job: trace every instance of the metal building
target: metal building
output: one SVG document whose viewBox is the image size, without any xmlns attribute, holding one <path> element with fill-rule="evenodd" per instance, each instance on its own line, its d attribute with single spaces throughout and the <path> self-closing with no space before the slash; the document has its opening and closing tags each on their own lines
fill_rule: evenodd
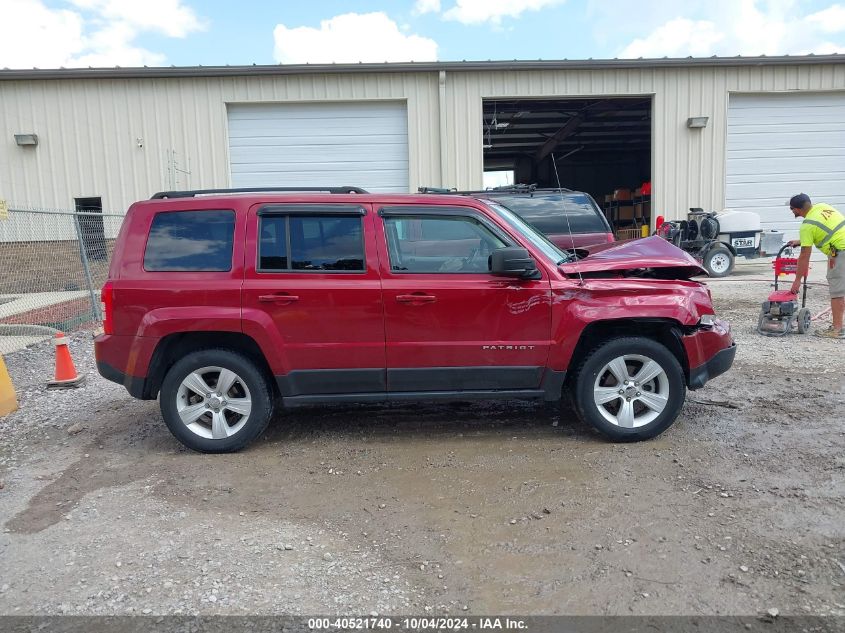
<svg viewBox="0 0 845 633">
<path fill-rule="evenodd" d="M 517 181 L 556 185 L 555 166 L 563 186 L 588 191 L 598 199 L 617 188 L 636 188 L 644 181 L 652 182 L 652 216 L 682 217 L 690 207 L 748 209 L 761 213 L 765 228 L 795 228 L 784 200 L 797 191 L 845 208 L 845 55 L 799 57 L 334 65 L 37 70 L 0 70 L 0 197 L 18 205 L 122 211 L 132 202 L 164 189 L 245 186 L 357 185 L 373 191 L 414 191 L 422 185 L 481 189 L 485 170 L 508 171 Z"/>
</svg>

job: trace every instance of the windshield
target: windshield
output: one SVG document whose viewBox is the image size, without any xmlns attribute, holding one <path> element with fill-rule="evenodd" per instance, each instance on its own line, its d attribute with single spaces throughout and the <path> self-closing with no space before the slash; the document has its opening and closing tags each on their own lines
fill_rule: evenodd
<svg viewBox="0 0 845 633">
<path fill-rule="evenodd" d="M 519 233 L 524 236 L 536 247 L 551 261 L 557 265 L 572 261 L 572 257 L 567 253 L 560 249 L 519 216 L 506 207 L 493 201 L 488 200 L 484 202 L 493 210 L 512 228 Z"/>
<path fill-rule="evenodd" d="M 496 200 L 516 213 L 540 232 L 546 234 L 591 233 L 609 233 L 610 229 L 603 214 L 588 195 L 581 193 L 543 193 L 527 196 L 497 196 Z"/>
</svg>

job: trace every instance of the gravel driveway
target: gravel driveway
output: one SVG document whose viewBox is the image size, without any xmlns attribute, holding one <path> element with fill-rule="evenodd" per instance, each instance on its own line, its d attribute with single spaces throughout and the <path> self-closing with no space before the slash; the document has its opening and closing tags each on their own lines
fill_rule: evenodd
<svg viewBox="0 0 845 633">
<path fill-rule="evenodd" d="M 22 409 L 0 421 L 0 614 L 491 613 L 552 614 L 757 614 L 775 608 L 782 614 L 845 615 L 845 343 L 795 335 L 780 340 L 754 334 L 759 302 L 769 292 L 766 269 L 744 266 L 731 278 L 710 282 L 718 310 L 733 323 L 739 350 L 734 370 L 689 396 L 680 420 L 657 440 L 627 446 L 608 443 L 553 406 L 530 403 L 477 403 L 315 407 L 282 414 L 255 445 L 236 455 L 205 456 L 185 451 L 164 427 L 155 402 L 139 402 L 95 373 L 90 333 L 73 334 L 71 352 L 88 383 L 75 391 L 47 392 L 43 386 L 52 370 L 52 346 L 43 344 L 6 356 Z M 817 311 L 827 305 L 824 287 L 812 291 L 810 306 Z"/>
</svg>

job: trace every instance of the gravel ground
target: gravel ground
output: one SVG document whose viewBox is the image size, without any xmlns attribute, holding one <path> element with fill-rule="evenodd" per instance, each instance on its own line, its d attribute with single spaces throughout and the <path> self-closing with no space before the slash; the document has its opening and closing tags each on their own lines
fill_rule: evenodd
<svg viewBox="0 0 845 633">
<path fill-rule="evenodd" d="M 70 349 L 87 384 L 72 391 L 46 391 L 43 384 L 52 371 L 52 346 L 41 344 L 5 357 L 22 407 L 0 423 L 0 614 L 490 613 L 553 614 L 758 614 L 774 608 L 782 614 L 845 615 L 845 386 L 844 343 L 797 335 L 778 340 L 753 333 L 760 302 L 768 292 L 766 268 L 743 266 L 732 278 L 710 281 L 718 311 L 732 321 L 740 348 L 732 371 L 689 396 L 680 420 L 657 440 L 631 445 L 609 444 L 554 407 L 531 403 L 476 403 L 317 407 L 284 413 L 254 446 L 237 455 L 205 456 L 183 450 L 163 425 L 155 402 L 139 402 L 95 373 L 90 333 L 74 333 Z M 809 304 L 817 313 L 827 305 L 825 287 L 812 290 Z"/>
</svg>

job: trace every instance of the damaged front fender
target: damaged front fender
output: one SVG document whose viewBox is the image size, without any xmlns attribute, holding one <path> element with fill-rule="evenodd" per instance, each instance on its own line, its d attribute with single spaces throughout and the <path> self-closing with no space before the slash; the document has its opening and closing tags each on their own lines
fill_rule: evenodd
<svg viewBox="0 0 845 633">
<path fill-rule="evenodd" d="M 640 324 L 662 323 L 661 329 L 675 329 L 685 332 L 697 327 L 703 314 L 714 314 L 708 289 L 701 283 L 685 280 L 658 280 L 623 278 L 608 279 L 592 279 L 577 282 L 573 279 L 552 284 L 553 311 L 552 336 L 555 342 L 551 367 L 566 370 L 579 339 L 589 325 L 601 322 L 610 335 L 617 329 L 620 336 L 637 332 Z"/>
</svg>

